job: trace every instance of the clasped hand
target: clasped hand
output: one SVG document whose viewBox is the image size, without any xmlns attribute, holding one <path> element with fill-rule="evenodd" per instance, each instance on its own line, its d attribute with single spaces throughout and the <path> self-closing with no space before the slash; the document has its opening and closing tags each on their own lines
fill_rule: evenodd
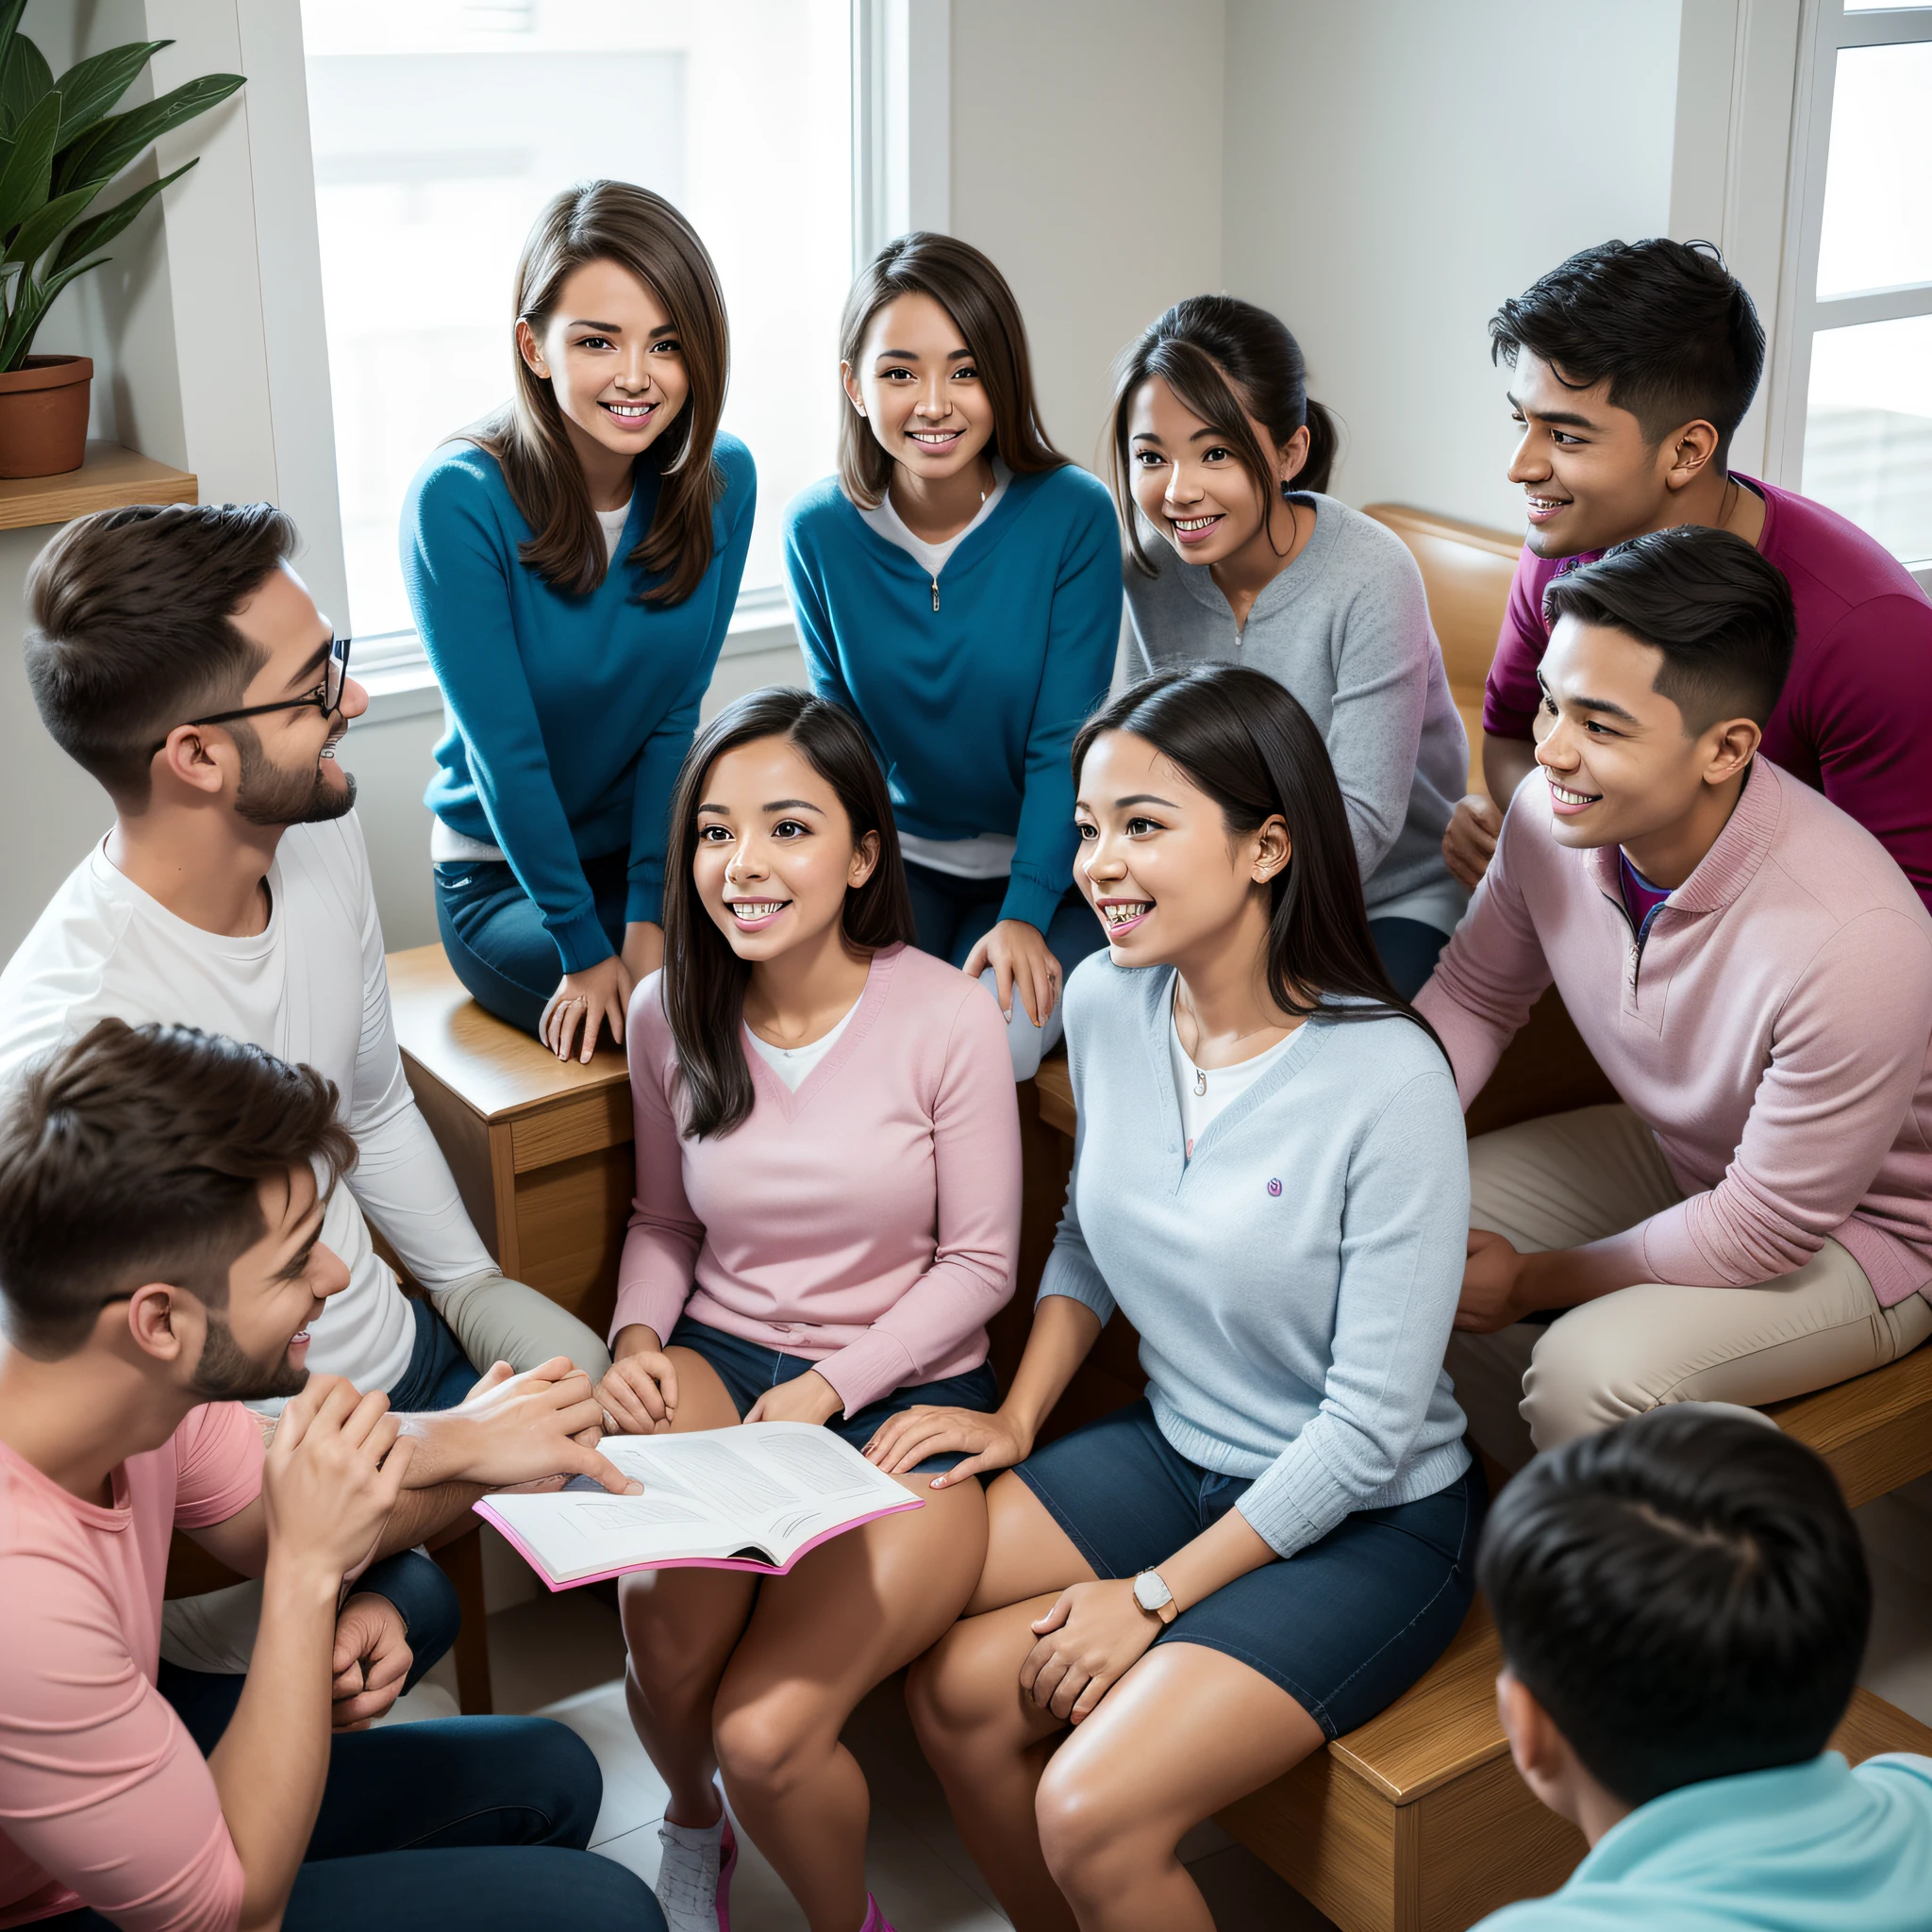
<svg viewBox="0 0 1932 1932">
<path fill-rule="evenodd" d="M 429 1421 L 458 1429 L 456 1465 L 438 1473 L 442 1478 L 475 1482 L 496 1491 L 536 1483 L 554 1485 L 570 1476 L 586 1475 L 615 1494 L 638 1493 L 641 1487 L 621 1474 L 595 1447 L 602 1435 L 602 1411 L 587 1374 L 558 1356 L 532 1370 L 517 1374 L 507 1361 L 494 1363 L 460 1406 Z"/>
<path fill-rule="evenodd" d="M 414 1658 L 402 1615 L 389 1600 L 371 1591 L 351 1596 L 338 1617 L 331 1666 L 332 1727 L 339 1731 L 366 1729 L 373 1720 L 387 1713 L 399 1695 Z"/>
<path fill-rule="evenodd" d="M 950 1487 L 977 1474 L 1014 1466 L 1030 1455 L 1032 1441 L 1003 1412 L 989 1413 L 958 1407 L 919 1405 L 889 1417 L 863 1450 L 867 1457 L 889 1474 L 903 1474 L 929 1457 L 945 1453 L 963 1453 L 964 1460 L 931 1480 L 932 1489 Z"/>
<path fill-rule="evenodd" d="M 1523 1307 L 1522 1281 L 1524 1258 L 1503 1235 L 1486 1229 L 1472 1229 L 1468 1232 L 1464 1278 L 1453 1326 L 1458 1331 L 1491 1334 L 1512 1324 L 1533 1310 Z"/>
<path fill-rule="evenodd" d="M 1131 1579 L 1079 1583 L 1065 1590 L 1049 1611 L 1030 1625 L 1039 1640 L 1021 1667 L 1019 1685 L 1037 1706 L 1074 1724 L 1081 1723 L 1154 1642 L 1161 1627 L 1158 1620 L 1139 1606 Z"/>
</svg>

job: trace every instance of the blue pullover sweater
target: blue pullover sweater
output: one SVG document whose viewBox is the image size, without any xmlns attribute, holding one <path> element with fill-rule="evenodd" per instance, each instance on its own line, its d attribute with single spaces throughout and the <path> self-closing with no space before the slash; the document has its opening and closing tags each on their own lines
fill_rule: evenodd
<svg viewBox="0 0 1932 1932">
<path fill-rule="evenodd" d="M 882 760 L 900 827 L 925 839 L 955 840 L 992 833 L 1015 838 L 1017 846 L 1000 917 L 1024 920 L 1044 931 L 1071 881 L 1075 842 L 1070 751 L 1080 723 L 1107 696 L 1118 643 L 1122 605 L 1118 525 L 1107 488 L 1085 471 L 1071 465 L 1012 479 L 986 523 L 965 536 L 935 581 L 912 557 L 867 526 L 834 477 L 803 491 L 786 512 L 786 563 L 799 636 L 814 689 L 861 719 Z"/>
<path fill-rule="evenodd" d="M 558 946 L 563 972 L 585 970 L 611 955 L 580 861 L 625 850 L 628 856 L 627 921 L 660 919 L 670 799 L 737 597 L 753 525 L 757 483 L 751 455 L 740 441 L 720 434 L 714 451 L 726 486 L 713 512 L 713 561 L 691 596 L 673 607 L 634 601 L 658 578 L 625 562 L 650 527 L 660 479 L 640 466 L 624 536 L 602 586 L 582 598 L 561 593 L 519 559 L 518 545 L 535 534 L 515 507 L 495 458 L 471 444 L 449 444 L 434 453 L 411 483 L 400 525 L 403 575 L 426 654 L 447 702 L 450 727 L 439 743 L 425 804 L 455 831 L 499 847 Z"/>
</svg>

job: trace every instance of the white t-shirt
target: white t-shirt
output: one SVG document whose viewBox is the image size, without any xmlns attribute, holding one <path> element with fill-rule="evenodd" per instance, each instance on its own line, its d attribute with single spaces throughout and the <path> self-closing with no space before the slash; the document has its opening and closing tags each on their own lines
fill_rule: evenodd
<svg viewBox="0 0 1932 1932">
<path fill-rule="evenodd" d="M 431 863 L 505 862 L 505 854 L 494 844 L 469 837 L 445 824 L 441 819 L 432 817 Z M 593 512 L 602 530 L 607 549 L 607 566 L 614 564 L 631 508 L 630 498 L 613 510 Z"/>
<path fill-rule="evenodd" d="M 1204 1070 L 1195 1065 L 1182 1044 L 1171 1010 L 1169 1035 L 1170 1056 L 1182 1121 L 1186 1157 L 1191 1158 L 1196 1143 L 1214 1118 L 1257 1080 L 1275 1063 L 1297 1034 L 1293 1032 L 1254 1058 L 1225 1067 Z"/>
<path fill-rule="evenodd" d="M 746 1023 L 744 1030 L 750 1044 L 791 1091 L 795 1092 L 814 1068 L 822 1061 L 846 1029 L 860 1002 L 856 1002 L 832 1028 L 818 1040 L 793 1049 L 781 1048 L 760 1039 Z"/>
<path fill-rule="evenodd" d="M 892 505 L 889 490 L 875 508 L 854 506 L 861 519 L 880 536 L 910 554 L 936 582 L 959 544 L 991 517 L 1012 478 L 1008 468 L 996 455 L 991 460 L 995 483 L 970 524 L 943 542 L 932 543 L 914 535 Z M 970 839 L 943 841 L 922 838 L 901 830 L 898 840 L 905 856 L 936 871 L 971 879 L 1001 879 L 1008 877 L 1017 845 L 1014 837 L 985 833 Z"/>
<path fill-rule="evenodd" d="M 0 976 L 0 1090 L 14 1087 L 29 1064 L 80 1036 L 101 1018 L 186 1024 L 243 1041 L 317 1069 L 336 1084 L 360 1158 L 327 1208 L 321 1239 L 349 1268 L 350 1286 L 329 1299 L 313 1327 L 310 1368 L 345 1375 L 362 1390 L 388 1390 L 403 1375 L 414 1345 L 414 1320 L 391 1271 L 374 1251 L 364 1212 L 378 1224 L 421 1286 L 433 1293 L 494 1266 L 466 1214 L 453 1177 L 407 1085 L 392 1025 L 381 936 L 362 833 L 354 813 L 333 822 L 290 827 L 266 877 L 272 905 L 265 931 L 245 939 L 210 934 L 177 918 L 115 869 L 98 844 L 61 886 Z"/>
</svg>

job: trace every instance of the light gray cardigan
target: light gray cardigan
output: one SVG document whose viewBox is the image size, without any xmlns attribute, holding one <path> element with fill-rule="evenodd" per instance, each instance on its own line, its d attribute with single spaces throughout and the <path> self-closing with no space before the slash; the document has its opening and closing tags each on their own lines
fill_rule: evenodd
<svg viewBox="0 0 1932 1932">
<path fill-rule="evenodd" d="M 1384 525 L 1327 495 L 1292 492 L 1299 515 L 1315 514 L 1314 533 L 1300 555 L 1260 591 L 1240 634 L 1230 607 L 1206 566 L 1187 563 L 1143 525 L 1143 541 L 1159 572 L 1150 579 L 1127 555 L 1123 567 L 1127 608 L 1116 681 L 1124 682 L 1157 670 L 1219 661 L 1245 663 L 1277 679 L 1304 706 L 1325 741 L 1342 792 L 1371 916 L 1408 916 L 1448 933 L 1461 916 L 1468 895 L 1448 874 L 1440 845 L 1455 804 L 1467 790 L 1469 749 L 1431 625 L 1420 570 L 1403 541 Z"/>
<path fill-rule="evenodd" d="M 1422 1499 L 1451 1484 L 1469 1465 L 1460 1413 L 1442 1366 L 1463 1274 L 1470 1196 L 1465 1135 L 1454 1077 L 1442 1054 L 1419 1027 L 1402 1017 L 1307 1022 L 1273 1068 L 1213 1119 L 1187 1161 L 1167 1043 L 1174 974 L 1172 968 L 1122 969 L 1101 953 L 1081 963 L 1065 989 L 1065 1028 L 1078 1123 L 1069 1197 L 1039 1292 L 1079 1300 L 1106 1321 L 1118 1305 L 1137 1329 L 1155 1420 L 1170 1445 L 1201 1468 L 1255 1480 L 1236 1507 L 1283 1557 L 1320 1540 L 1352 1512 Z"/>
</svg>

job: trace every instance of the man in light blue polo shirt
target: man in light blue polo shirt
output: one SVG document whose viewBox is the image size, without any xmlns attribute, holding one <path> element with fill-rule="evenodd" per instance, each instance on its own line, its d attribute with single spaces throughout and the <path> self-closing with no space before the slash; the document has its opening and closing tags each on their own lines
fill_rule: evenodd
<svg viewBox="0 0 1932 1932">
<path fill-rule="evenodd" d="M 1499 1711 L 1520 1773 L 1541 1802 L 1580 1827 L 1591 1849 L 1566 1885 L 1551 1897 L 1515 1904 L 1483 1921 L 1478 1932 L 1601 1932 L 1641 1924 L 1679 1932 L 1925 1932 L 1932 1927 L 1932 1757 L 1887 1755 L 1852 1769 L 1824 1745 L 1848 1704 L 1868 1637 L 1872 1590 L 1857 1532 L 1835 1480 L 1818 1457 L 1745 1412 L 1670 1405 L 1539 1458 L 1506 1490 L 1486 1524 L 1478 1579 L 1496 1615 L 1506 1661 L 1498 1682 Z"/>
</svg>

